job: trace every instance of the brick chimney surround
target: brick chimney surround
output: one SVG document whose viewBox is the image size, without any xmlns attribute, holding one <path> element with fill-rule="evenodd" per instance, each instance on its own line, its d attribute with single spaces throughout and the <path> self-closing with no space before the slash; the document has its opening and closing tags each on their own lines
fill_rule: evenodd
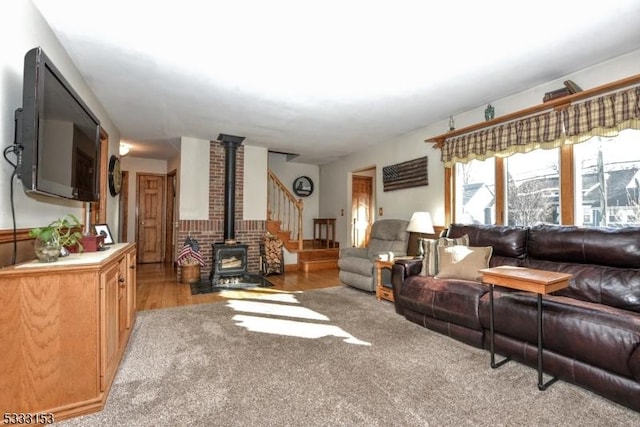
<svg viewBox="0 0 640 427">
<path fill-rule="evenodd" d="M 179 220 L 176 250 L 179 251 L 183 243 L 189 235 L 198 240 L 205 263 L 205 267 L 201 270 L 201 280 L 205 280 L 209 275 L 214 264 L 212 249 L 212 244 L 225 241 L 225 148 L 223 144 L 217 141 L 211 141 L 209 152 L 210 158 L 209 189 L 209 220 Z M 265 231 L 266 222 L 261 220 L 242 220 L 243 214 L 244 145 L 239 145 L 236 151 L 235 172 L 234 231 L 235 239 L 248 246 L 247 255 L 247 271 L 252 274 L 259 274 L 259 242 Z M 172 257 L 176 258 L 177 253 Z"/>
</svg>

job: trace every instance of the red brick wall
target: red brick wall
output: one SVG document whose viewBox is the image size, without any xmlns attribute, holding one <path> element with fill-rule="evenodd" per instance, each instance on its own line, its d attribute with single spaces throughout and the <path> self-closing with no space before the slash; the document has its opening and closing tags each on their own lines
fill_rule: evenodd
<svg viewBox="0 0 640 427">
<path fill-rule="evenodd" d="M 224 177 L 225 153 L 223 145 L 213 141 L 210 146 L 209 220 L 179 220 L 177 248 L 178 252 L 189 235 L 198 241 L 206 264 L 201 270 L 202 279 L 208 279 L 213 264 L 211 244 L 218 242 L 222 242 L 224 237 Z M 235 240 L 249 245 L 248 252 L 248 271 L 255 274 L 259 273 L 259 241 L 265 231 L 265 221 L 254 220 L 248 221 L 242 220 L 243 213 L 244 145 L 237 148 L 236 159 L 235 212 Z"/>
</svg>

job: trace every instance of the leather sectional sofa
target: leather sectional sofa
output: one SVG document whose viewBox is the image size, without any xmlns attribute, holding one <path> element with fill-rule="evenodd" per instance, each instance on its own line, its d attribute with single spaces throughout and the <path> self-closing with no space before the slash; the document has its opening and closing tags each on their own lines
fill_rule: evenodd
<svg viewBox="0 0 640 427">
<path fill-rule="evenodd" d="M 447 231 L 446 237 L 457 238 L 467 234 L 470 247 L 492 246 L 493 252 L 489 267 L 506 265 L 569 273 L 573 275 L 568 288 L 543 296 L 544 372 L 587 389 L 640 412 L 640 228 L 610 229 L 547 225 L 519 227 L 453 224 Z M 391 271 L 396 312 L 409 320 L 479 348 L 489 349 L 490 308 L 489 301 L 489 286 L 475 281 L 438 278 L 420 275 L 423 262 L 398 260 Z M 537 298 L 535 294 L 496 287 L 494 292 L 495 352 L 535 368 L 537 361 Z"/>
</svg>

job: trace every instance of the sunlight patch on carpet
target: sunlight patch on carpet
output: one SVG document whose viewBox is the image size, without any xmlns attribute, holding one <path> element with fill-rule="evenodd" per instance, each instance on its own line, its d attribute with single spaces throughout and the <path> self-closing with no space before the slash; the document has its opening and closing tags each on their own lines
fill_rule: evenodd
<svg viewBox="0 0 640 427">
<path fill-rule="evenodd" d="M 328 321 L 328 317 L 307 308 L 299 306 L 295 306 L 243 300 L 230 300 L 226 305 L 237 311 L 260 314 L 288 317 L 292 317 L 304 319 Z"/>
<path fill-rule="evenodd" d="M 254 288 L 256 289 L 238 290 L 224 290 L 220 292 L 220 295 L 230 300 L 253 299 L 275 301 L 286 303 L 298 304 L 299 303 L 294 294 L 302 292 L 301 291 L 289 292 L 263 288 Z"/>
<path fill-rule="evenodd" d="M 224 296 L 229 299 L 226 306 L 238 312 L 250 313 L 254 315 L 237 314 L 232 318 L 238 326 L 244 327 L 249 331 L 311 339 L 315 339 L 330 336 L 341 338 L 347 343 L 368 346 L 372 344 L 356 338 L 339 327 L 325 323 L 330 321 L 329 317 L 316 311 L 300 306 L 296 294 L 303 294 L 302 290 L 289 292 L 270 289 L 260 289 L 259 291 L 251 290 L 235 290 L 225 291 Z M 293 320 L 291 319 L 302 319 L 303 321 Z M 320 322 L 314 324 L 310 321 Z"/>
<path fill-rule="evenodd" d="M 246 328 L 250 331 L 271 334 L 290 336 L 311 339 L 316 339 L 328 336 L 334 336 L 339 338 L 343 338 L 344 342 L 352 344 L 369 346 L 372 344 L 358 339 L 337 326 L 324 324 L 318 324 L 288 320 L 268 318 L 256 316 L 240 315 L 235 315 L 233 319 L 238 325 Z"/>
</svg>

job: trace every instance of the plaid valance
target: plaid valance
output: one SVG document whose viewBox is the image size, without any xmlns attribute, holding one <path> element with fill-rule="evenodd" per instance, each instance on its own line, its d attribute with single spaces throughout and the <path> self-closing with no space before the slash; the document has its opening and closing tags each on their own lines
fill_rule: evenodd
<svg viewBox="0 0 640 427">
<path fill-rule="evenodd" d="M 446 168 L 457 162 L 465 163 L 474 159 L 481 160 L 496 156 L 504 157 L 519 152 L 528 152 L 540 148 L 552 148 L 567 144 L 582 142 L 594 136 L 616 136 L 620 130 L 628 128 L 640 129 L 640 86 L 608 94 L 570 105 L 562 110 L 554 110 L 446 139 L 442 148 L 442 160 Z"/>
</svg>

